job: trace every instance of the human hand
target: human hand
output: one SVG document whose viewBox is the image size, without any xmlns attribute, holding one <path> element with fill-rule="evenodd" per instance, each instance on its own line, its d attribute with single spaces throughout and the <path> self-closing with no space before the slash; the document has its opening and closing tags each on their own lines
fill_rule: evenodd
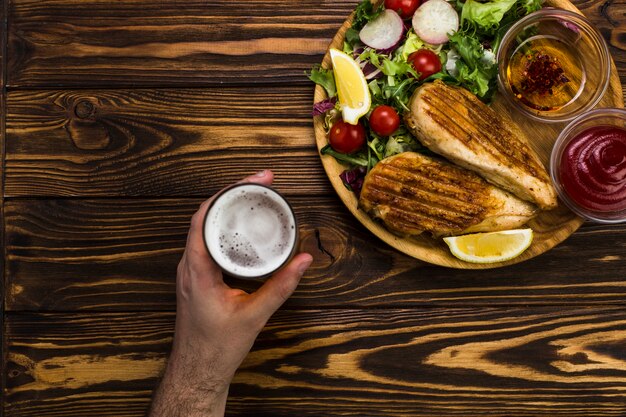
<svg viewBox="0 0 626 417">
<path fill-rule="evenodd" d="M 164 377 L 154 399 L 151 416 L 212 416 L 223 415 L 229 386 L 235 372 L 251 348 L 256 338 L 271 316 L 295 290 L 301 277 L 312 261 L 311 255 L 304 253 L 298 254 L 282 269 L 264 283 L 256 292 L 249 294 L 241 290 L 231 288 L 224 283 L 221 270 L 209 256 L 203 241 L 203 220 L 212 198 L 203 203 L 192 218 L 186 248 L 178 267 L 177 276 L 177 312 L 175 333 L 172 351 Z M 242 180 L 267 185 L 272 184 L 273 176 L 272 171 L 263 171 Z"/>
</svg>

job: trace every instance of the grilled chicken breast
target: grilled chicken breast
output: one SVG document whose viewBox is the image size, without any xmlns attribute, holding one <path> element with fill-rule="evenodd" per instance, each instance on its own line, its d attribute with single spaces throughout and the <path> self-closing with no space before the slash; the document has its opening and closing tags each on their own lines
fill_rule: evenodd
<svg viewBox="0 0 626 417">
<path fill-rule="evenodd" d="M 436 237 L 478 232 L 504 230 L 521 226 L 534 216 L 537 211 L 535 206 L 512 195 L 488 183 L 475 173 L 439 159 L 412 152 L 406 152 L 385 159 L 377 164 L 366 176 L 360 195 L 359 206 L 374 217 L 381 219 L 387 228 L 403 235 L 418 235 L 425 231 Z"/>
<path fill-rule="evenodd" d="M 461 166 L 476 172 L 491 183 L 511 192 L 521 199 L 533 202 L 543 209 L 550 209 L 557 206 L 556 192 L 544 167 L 536 154 L 523 139 L 515 126 L 510 126 L 492 109 L 467 90 L 446 85 L 438 80 L 417 89 L 410 101 L 410 110 L 405 117 L 407 126 L 424 145 L 434 152 L 443 156 Z"/>
</svg>

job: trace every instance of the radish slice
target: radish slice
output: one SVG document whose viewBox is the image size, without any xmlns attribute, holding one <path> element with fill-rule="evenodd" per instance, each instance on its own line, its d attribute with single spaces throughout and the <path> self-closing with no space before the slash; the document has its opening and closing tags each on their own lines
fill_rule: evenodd
<svg viewBox="0 0 626 417">
<path fill-rule="evenodd" d="M 395 49 L 402 39 L 404 32 L 404 26 L 402 18 L 393 10 L 387 9 L 375 19 L 367 23 L 361 30 L 359 34 L 360 40 L 366 45 L 377 50 L 389 50 Z"/>
<path fill-rule="evenodd" d="M 458 30 L 459 26 L 459 18 L 458 14 L 452 6 L 445 0 L 428 0 L 419 7 L 413 16 L 412 23 L 414 29 L 417 35 L 424 41 L 430 44 L 437 45 L 445 43 L 449 41 L 448 35 Z"/>
</svg>

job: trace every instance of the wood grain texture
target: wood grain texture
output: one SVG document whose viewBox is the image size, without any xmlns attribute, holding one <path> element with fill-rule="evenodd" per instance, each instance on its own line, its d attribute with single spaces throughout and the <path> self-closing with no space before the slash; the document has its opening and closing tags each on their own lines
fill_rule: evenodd
<svg viewBox="0 0 626 417">
<path fill-rule="evenodd" d="M 174 316 L 170 314 L 143 314 L 132 316 L 127 314 L 107 315 L 39 315 L 26 314 L 8 318 L 7 331 L 9 351 L 6 368 L 7 386 L 4 408 L 7 416 L 50 416 L 54 415 L 75 416 L 145 416 L 153 388 L 156 384 L 171 343 Z"/>
<path fill-rule="evenodd" d="M 6 328 L 1 341 L 8 346 L 8 360 L 2 364 L 2 379 L 7 379 L 0 414 L 9 417 L 144 416 L 170 345 L 173 326 L 175 268 L 182 252 L 191 215 L 205 197 L 250 172 L 270 166 L 277 174 L 277 186 L 293 203 L 302 226 L 302 248 L 316 255 L 297 292 L 263 331 L 232 385 L 227 414 L 231 416 L 469 416 L 625 416 L 626 286 L 626 226 L 584 226 L 557 248 L 525 263 L 492 271 L 455 271 L 426 264 L 396 252 L 363 228 L 339 202 L 323 173 L 314 145 L 309 113 L 313 90 L 302 72 L 321 59 L 329 41 L 358 0 L 197 1 L 13 0 L 1 2 L 10 11 L 7 180 L 4 222 L 6 229 Z M 626 81 L 625 1 L 621 0 L 575 2 L 611 40 L 613 58 Z M 253 291 L 256 284 L 228 279 L 228 283 Z"/>
<path fill-rule="evenodd" d="M 572 3 L 582 11 L 585 15 L 603 35 L 609 45 L 611 54 L 616 65 L 619 70 L 622 84 L 626 89 L 626 73 L 623 68 L 626 68 L 626 25 L 624 25 L 626 14 L 626 3 L 622 0 L 605 0 L 601 1 L 587 0 L 573 0 Z"/>
<path fill-rule="evenodd" d="M 300 224 L 302 249 L 313 254 L 315 261 L 286 307 L 292 309 L 307 308 L 360 307 L 364 308 L 483 305 L 561 305 L 624 304 L 626 300 L 624 273 L 626 269 L 626 226 L 586 226 L 552 251 L 519 265 L 490 271 L 458 271 L 429 265 L 401 254 L 381 242 L 358 223 L 333 195 L 325 198 L 290 197 Z M 19 200 L 6 201 L 7 307 L 10 311 L 127 310 L 175 310 L 174 283 L 176 268 L 184 246 L 191 216 L 202 200 L 173 199 L 145 200 L 138 199 L 116 200 Z M 251 282 L 230 280 L 230 284 L 252 290 L 258 285 Z M 319 242 L 328 254 L 320 252 Z"/>
<path fill-rule="evenodd" d="M 6 76 L 7 58 L 7 23 L 8 1 L 2 1 L 0 4 L 0 87 L 4 87 L 6 83 L 5 76 Z M 4 103 L 1 108 L 4 109 Z"/>
<path fill-rule="evenodd" d="M 205 85 L 223 83 L 303 83 L 302 73 L 320 60 L 331 38 L 358 1 L 346 0 L 323 2 L 309 0 L 264 2 L 256 0 L 232 1 L 193 1 L 179 2 L 138 0 L 119 2 L 68 0 L 14 0 L 10 2 L 9 66 L 11 86 L 66 86 Z M 621 1 L 583 1 L 573 2 L 600 27 L 613 46 L 612 51 L 618 65 L 626 65 L 626 30 L 618 24 L 623 19 L 624 5 Z"/>
<path fill-rule="evenodd" d="M 0 339 L 0 358 L 1 364 L 0 368 L 4 370 L 5 361 L 6 343 L 4 335 L 5 287 L 5 280 L 4 223 L 4 190 L 5 128 L 6 102 L 6 90 L 5 86 L 6 66 L 6 37 L 8 0 L 4 1 L 0 1 L 0 253 L 3 253 L 0 257 L 0 309 L 2 313 L 0 316 L 0 331 L 2 336 Z M 5 371 L 0 374 L 0 397 L 4 397 L 5 377 Z M 4 417 L 4 407 L 0 399 L 0 417 Z"/>
<path fill-rule="evenodd" d="M 254 88 L 128 90 L 10 91 L 8 97 L 5 196 L 207 196 L 253 172 L 266 168 L 274 169 L 276 176 L 276 185 L 288 194 L 314 195 L 327 194 L 330 190 L 314 145 L 311 116 L 312 86 L 278 88 L 272 87 Z"/>
<path fill-rule="evenodd" d="M 163 0 L 102 1 L 98 0 L 14 0 L 10 2 L 9 65 L 9 85 L 16 87 L 54 85 L 76 86 L 195 85 L 216 85 L 224 83 L 246 84 L 267 83 L 305 83 L 304 72 L 317 62 L 337 28 L 358 2 L 354 0 L 323 2 L 312 0 L 283 0 L 271 1 L 245 0 L 192 1 L 178 2 Z"/>
<path fill-rule="evenodd" d="M 377 311 L 347 310 L 280 312 L 272 318 L 238 372 L 231 387 L 227 411 L 228 416 L 346 416 L 411 416 L 422 415 L 455 416 L 479 415 L 552 416 L 623 416 L 626 411 L 626 356 L 626 312 L 622 307 L 583 309 L 562 308 L 556 309 L 400 309 Z M 32 314 L 8 315 L 8 351 L 6 411 L 9 416 L 144 416 L 154 384 L 163 367 L 172 332 L 174 315 L 161 313 L 143 313 L 130 317 L 126 314 Z"/>
</svg>

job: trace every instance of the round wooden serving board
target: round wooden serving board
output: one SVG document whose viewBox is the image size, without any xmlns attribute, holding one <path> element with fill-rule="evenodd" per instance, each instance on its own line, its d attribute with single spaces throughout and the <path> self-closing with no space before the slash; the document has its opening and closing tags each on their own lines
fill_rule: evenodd
<svg viewBox="0 0 626 417">
<path fill-rule="evenodd" d="M 425 233 L 417 237 L 403 238 L 392 233 L 364 212 L 358 209 L 358 201 L 355 195 L 344 187 L 339 175 L 347 168 L 328 155 L 321 155 L 323 166 L 335 190 L 348 209 L 362 224 L 383 241 L 400 251 L 415 258 L 434 264 L 449 267 L 467 269 L 482 269 L 499 267 L 518 263 L 536 256 L 545 252 L 564 240 L 578 229 L 584 221 L 560 203 L 556 209 L 542 213 L 528 223 L 534 232 L 534 239 L 532 244 L 521 256 L 506 262 L 491 264 L 476 264 L 464 262 L 452 256 L 442 239 L 434 239 Z M 498 92 L 491 106 L 503 116 L 514 121 L 526 135 L 529 142 L 542 159 L 547 168 L 552 146 L 565 124 L 547 124 L 534 121 L 509 108 Z M 611 77 L 609 86 L 605 95 L 597 107 L 624 107 L 621 85 L 616 67 L 611 59 Z M 313 119 L 317 146 L 320 151 L 328 143 L 323 124 L 323 116 L 318 116 Z M 350 16 L 336 34 L 329 47 L 341 50 L 346 30 L 351 26 L 353 16 Z M 549 0 L 543 5 L 566 9 L 583 14 L 567 0 Z M 323 88 L 317 85 L 314 96 L 314 102 L 321 101 L 327 97 Z M 331 68 L 330 56 L 328 50 L 321 65 L 325 68 Z"/>
</svg>

